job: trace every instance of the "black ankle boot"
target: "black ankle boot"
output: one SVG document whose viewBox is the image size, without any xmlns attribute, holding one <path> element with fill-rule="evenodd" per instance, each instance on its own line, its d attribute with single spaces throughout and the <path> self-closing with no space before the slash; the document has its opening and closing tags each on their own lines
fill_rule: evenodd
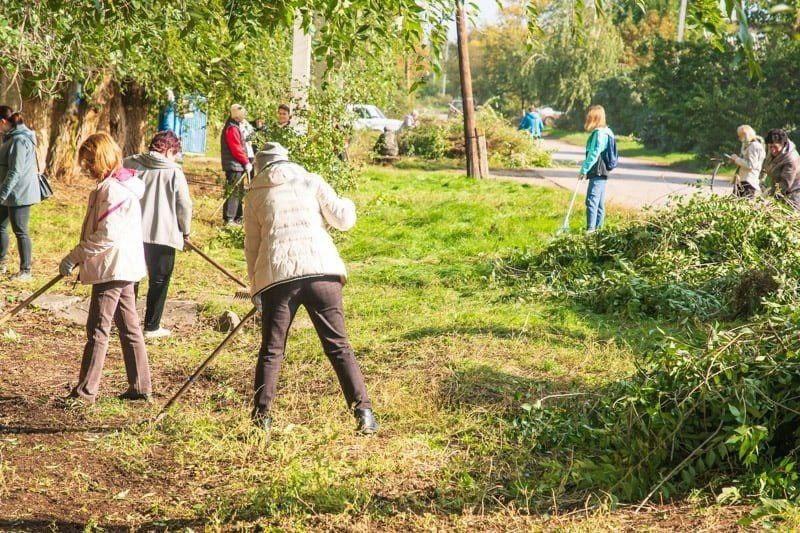
<svg viewBox="0 0 800 533">
<path fill-rule="evenodd" d="M 379 430 L 379 425 L 375 418 L 372 409 L 354 409 L 354 415 L 357 421 L 357 432 L 358 432 L 364 435 L 370 435 L 375 433 Z"/>
</svg>

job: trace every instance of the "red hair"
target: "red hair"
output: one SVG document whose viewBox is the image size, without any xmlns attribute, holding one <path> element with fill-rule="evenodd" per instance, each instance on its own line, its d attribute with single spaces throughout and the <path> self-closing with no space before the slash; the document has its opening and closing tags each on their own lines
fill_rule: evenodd
<svg viewBox="0 0 800 533">
<path fill-rule="evenodd" d="M 175 153 L 181 152 L 182 147 L 180 138 L 172 131 L 166 130 L 157 133 L 152 139 L 149 146 L 149 151 L 157 152 L 166 155 L 171 150 Z"/>
</svg>

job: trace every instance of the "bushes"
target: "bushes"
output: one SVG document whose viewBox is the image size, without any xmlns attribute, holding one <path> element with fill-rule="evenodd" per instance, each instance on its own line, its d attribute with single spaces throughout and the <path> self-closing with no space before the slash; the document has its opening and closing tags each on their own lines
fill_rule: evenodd
<svg viewBox="0 0 800 533">
<path fill-rule="evenodd" d="M 416 128 L 404 131 L 400 136 L 399 142 L 401 153 L 420 157 L 424 159 L 433 160 L 440 159 L 448 156 L 452 148 L 448 125 L 443 123 L 427 119 L 422 121 Z"/>
<path fill-rule="evenodd" d="M 515 421 L 514 438 L 535 450 L 529 469 L 545 471 L 530 472 L 530 479 L 559 480 L 549 486 L 537 486 L 546 492 L 583 491 L 597 494 L 602 491 L 624 501 L 640 501 L 652 492 L 655 502 L 683 494 L 695 488 L 708 486 L 727 497 L 796 498 L 800 495 L 797 466 L 797 432 L 800 409 L 800 339 L 795 332 L 800 315 L 794 304 L 771 308 L 769 314 L 753 324 L 724 330 L 712 330 L 705 342 L 668 339 L 653 354 L 645 358 L 631 378 L 616 383 L 605 389 L 581 396 L 580 401 L 555 405 L 526 404 Z"/>
<path fill-rule="evenodd" d="M 691 198 L 628 227 L 585 235 L 571 235 L 554 241 L 542 252 L 520 251 L 499 265 L 498 270 L 524 291 L 545 291 L 572 298 L 600 312 L 618 313 L 630 316 L 720 318 L 740 317 L 758 311 L 762 297 L 775 304 L 782 304 L 796 297 L 800 280 L 800 228 L 781 206 L 740 200 L 733 197 Z"/>
<path fill-rule="evenodd" d="M 781 206 L 726 197 L 693 198 L 622 228 L 560 238 L 539 252 L 520 251 L 497 266 L 496 273 L 508 280 L 517 293 L 548 294 L 574 299 L 599 312 L 678 319 L 681 338 L 653 331 L 654 347 L 641 357 L 632 376 L 607 386 L 568 394 L 569 400 L 524 403 L 513 421 L 511 437 L 532 450 L 527 472 L 518 483 L 520 492 L 535 490 L 547 495 L 570 494 L 585 502 L 587 493 L 630 501 L 667 498 L 708 486 L 729 503 L 744 497 L 800 499 L 797 463 L 800 416 L 800 338 L 796 329 L 800 319 L 800 232 L 796 215 Z M 749 322 L 708 325 L 709 320 L 740 320 L 747 317 Z"/>
<path fill-rule="evenodd" d="M 549 166 L 551 162 L 550 154 L 537 146 L 528 134 L 518 131 L 492 109 L 484 106 L 477 113 L 477 129 L 485 134 L 490 161 L 490 165 L 507 168 L 524 168 Z M 401 153 L 420 157 L 431 160 L 447 157 L 462 158 L 466 155 L 463 134 L 463 124 L 459 118 L 446 121 L 424 120 L 416 129 L 402 131 L 399 141 Z"/>
</svg>

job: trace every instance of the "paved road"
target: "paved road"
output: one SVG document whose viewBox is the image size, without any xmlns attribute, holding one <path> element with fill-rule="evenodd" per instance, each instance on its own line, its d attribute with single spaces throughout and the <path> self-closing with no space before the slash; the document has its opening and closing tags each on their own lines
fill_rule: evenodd
<svg viewBox="0 0 800 533">
<path fill-rule="evenodd" d="M 631 208 L 664 205 L 672 195 L 711 194 L 708 183 L 711 177 L 707 175 L 675 171 L 666 166 L 620 156 L 620 164 L 609 179 L 606 195 L 607 202 Z M 541 168 L 517 171 L 492 170 L 493 176 L 502 179 L 510 179 L 539 185 L 558 186 L 572 191 L 576 187 L 579 163 L 584 159 L 584 148 L 545 138 L 542 146 L 553 153 L 553 159 L 559 168 Z M 728 193 L 730 185 L 718 178 L 715 184 L 715 194 Z M 585 195 L 587 182 L 580 183 L 580 192 Z"/>
</svg>

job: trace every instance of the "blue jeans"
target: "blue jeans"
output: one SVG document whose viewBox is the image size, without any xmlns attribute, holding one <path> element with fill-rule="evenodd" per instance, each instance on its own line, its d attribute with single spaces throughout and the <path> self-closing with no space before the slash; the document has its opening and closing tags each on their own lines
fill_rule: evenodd
<svg viewBox="0 0 800 533">
<path fill-rule="evenodd" d="M 605 213 L 604 202 L 605 204 L 605 194 L 607 179 L 601 178 L 590 178 L 588 186 L 586 199 L 587 219 L 587 231 L 593 231 L 602 227 L 604 221 Z"/>
</svg>

